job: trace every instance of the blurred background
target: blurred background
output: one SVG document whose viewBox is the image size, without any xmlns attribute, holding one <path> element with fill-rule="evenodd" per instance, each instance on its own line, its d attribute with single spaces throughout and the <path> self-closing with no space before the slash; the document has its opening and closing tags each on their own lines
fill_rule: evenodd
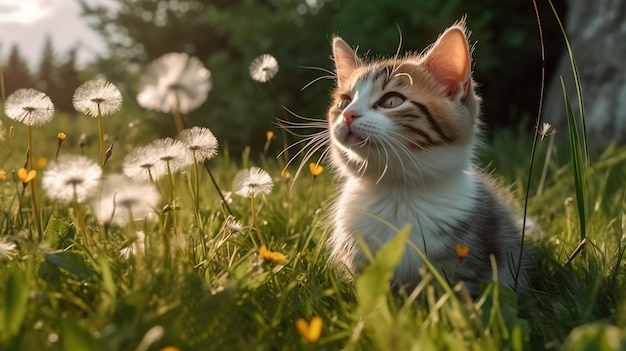
<svg viewBox="0 0 626 351">
<path fill-rule="evenodd" d="M 274 123 L 276 118 L 298 120 L 282 106 L 298 115 L 313 118 L 324 118 L 333 81 L 322 79 L 301 90 L 310 82 L 327 73 L 310 67 L 332 70 L 329 39 L 336 34 L 372 57 L 394 55 L 402 39 L 402 51 L 420 51 L 435 40 L 444 29 L 466 15 L 474 51 L 474 76 L 484 100 L 483 115 L 489 134 L 498 129 L 506 128 L 521 132 L 532 131 L 539 106 L 542 75 L 541 49 L 538 27 L 532 0 L 441 1 L 419 0 L 354 1 L 338 0 L 30 0 L 21 1 L 0 0 L 0 41 L 4 75 L 4 96 L 19 88 L 32 87 L 47 93 L 52 99 L 58 111 L 73 119 L 72 95 L 78 85 L 87 79 L 104 78 L 119 87 L 125 98 L 123 111 L 109 118 L 121 121 L 116 132 L 123 138 L 125 124 L 140 120 L 145 132 L 160 136 L 175 134 L 172 116 L 143 110 L 135 103 L 139 78 L 150 61 L 168 52 L 181 51 L 199 58 L 211 72 L 213 87 L 205 104 L 186 117 L 191 124 L 210 127 L 222 144 L 227 144 L 234 154 L 246 145 L 263 146 L 268 130 L 278 130 Z M 553 81 L 564 52 L 564 40 L 548 1 L 538 0 L 545 43 L 546 84 Z M 270 83 L 256 83 L 250 76 L 248 67 L 253 59 L 266 52 L 277 59 L 280 70 Z M 567 21 L 568 6 L 562 1 L 555 1 L 556 11 Z M 559 125 L 556 118 L 545 120 Z M 563 106 L 562 94 L 556 104 Z"/>
</svg>

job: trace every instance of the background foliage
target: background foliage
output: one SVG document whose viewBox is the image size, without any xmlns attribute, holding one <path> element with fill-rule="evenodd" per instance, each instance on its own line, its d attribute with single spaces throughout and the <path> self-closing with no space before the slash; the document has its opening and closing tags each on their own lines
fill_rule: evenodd
<svg viewBox="0 0 626 351">
<path fill-rule="evenodd" d="M 51 55 L 52 43 L 48 42 L 37 73 L 30 79 L 25 79 L 25 68 L 17 48 L 13 48 L 6 69 L 7 94 L 24 85 L 34 86 L 47 93 L 56 101 L 68 101 L 80 78 L 103 77 L 117 85 L 126 96 L 136 96 L 138 76 L 150 61 L 167 52 L 183 51 L 200 58 L 211 71 L 214 87 L 206 104 L 190 116 L 191 124 L 209 126 L 220 140 L 226 140 L 234 150 L 263 143 L 265 130 L 270 129 L 275 118 L 296 118 L 278 106 L 284 106 L 298 115 L 324 118 L 332 80 L 322 80 L 301 91 L 305 84 L 326 73 L 304 67 L 332 68 L 329 43 L 332 35 L 338 34 L 370 57 L 394 55 L 402 39 L 402 51 L 420 51 L 435 40 L 444 29 L 465 15 L 472 33 L 471 42 L 476 44 L 474 54 L 474 74 L 484 98 L 484 118 L 490 127 L 510 127 L 533 120 L 538 107 L 541 73 L 540 47 L 537 25 L 532 3 L 526 0 L 468 2 L 459 0 L 450 0 L 443 2 L 390 0 L 386 1 L 296 0 L 112 0 L 113 6 L 99 6 L 84 0 L 78 0 L 81 4 L 84 17 L 107 44 L 108 55 L 98 58 L 81 77 L 72 67 L 75 55 L 70 51 L 60 59 Z M 276 57 L 281 69 L 269 87 L 259 85 L 250 78 L 247 67 L 254 58 L 266 52 Z M 562 47 L 560 34 L 546 3 L 540 1 L 546 44 L 546 61 L 548 73 L 555 64 Z M 171 120 L 152 113 L 149 125 L 162 135 L 171 134 Z M 50 76 L 50 67 L 64 67 L 63 79 Z M 133 99 L 126 99 L 125 106 L 130 111 L 136 110 Z M 71 111 L 71 106 L 59 105 L 58 109 Z"/>
</svg>

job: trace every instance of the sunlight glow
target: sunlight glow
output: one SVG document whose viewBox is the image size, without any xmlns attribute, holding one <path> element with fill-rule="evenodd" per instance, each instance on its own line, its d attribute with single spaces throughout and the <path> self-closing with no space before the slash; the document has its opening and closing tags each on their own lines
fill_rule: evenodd
<svg viewBox="0 0 626 351">
<path fill-rule="evenodd" d="M 43 3 L 39 0 L 0 0 L 0 23 L 6 23 L 29 24 L 36 22 L 44 17 L 48 14 L 48 10 L 43 7 Z"/>
</svg>

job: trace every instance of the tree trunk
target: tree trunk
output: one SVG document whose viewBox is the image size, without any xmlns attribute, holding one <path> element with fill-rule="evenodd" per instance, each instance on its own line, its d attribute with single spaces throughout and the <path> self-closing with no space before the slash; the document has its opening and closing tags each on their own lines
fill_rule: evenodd
<svg viewBox="0 0 626 351">
<path fill-rule="evenodd" d="M 596 1 L 580 0 L 568 0 L 567 5 L 566 29 L 580 75 L 585 112 L 588 138 L 590 149 L 600 149 L 606 147 L 610 142 L 615 141 L 622 144 L 626 143 L 626 3 L 622 0 L 600 0 Z M 567 124 L 563 94 L 560 77 L 563 77 L 568 96 L 575 113 L 579 115 L 578 104 L 570 61 L 566 49 L 547 90 L 543 121 L 553 124 L 561 132 L 567 131 Z"/>
</svg>

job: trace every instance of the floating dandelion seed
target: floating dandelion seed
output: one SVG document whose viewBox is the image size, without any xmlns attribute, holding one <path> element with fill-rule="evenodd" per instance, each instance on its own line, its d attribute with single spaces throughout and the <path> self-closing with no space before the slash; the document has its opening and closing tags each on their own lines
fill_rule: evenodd
<svg viewBox="0 0 626 351">
<path fill-rule="evenodd" d="M 268 54 L 264 54 L 259 56 L 252 61 L 249 68 L 250 74 L 253 80 L 263 83 L 268 81 L 272 79 L 277 73 L 279 69 L 278 63 L 276 59 L 272 56 Z"/>
<path fill-rule="evenodd" d="M 102 187 L 102 195 L 95 201 L 94 206 L 96 210 L 96 216 L 101 223 L 112 223 L 119 226 L 123 226 L 127 224 L 131 218 L 135 220 L 142 220 L 151 216 L 149 215 L 154 213 L 161 199 L 160 194 L 153 183 L 143 180 L 134 180 L 124 175 L 119 174 L 115 174 L 105 178 Z"/>
<path fill-rule="evenodd" d="M 470 248 L 467 246 L 462 246 L 458 244 L 456 246 L 456 251 L 459 258 L 461 259 L 466 258 L 470 251 Z"/>
<path fill-rule="evenodd" d="M 269 194 L 274 186 L 271 178 L 267 172 L 257 167 L 251 167 L 251 168 L 239 171 L 235 176 L 233 182 L 233 191 L 239 195 L 247 198 L 251 198 L 261 194 Z"/>
<path fill-rule="evenodd" d="M 202 162 L 207 159 L 211 159 L 217 155 L 218 147 L 218 140 L 210 130 L 210 129 L 202 127 L 195 127 L 183 130 L 180 134 L 179 138 L 189 151 L 189 155 L 191 159 L 188 163 L 198 162 Z"/>
<path fill-rule="evenodd" d="M 0 238 L 0 261 L 5 261 L 12 260 L 13 258 L 16 254 L 15 249 L 16 251 L 16 244 L 7 240 L 5 237 L 1 237 L 3 238 Z"/>
<path fill-rule="evenodd" d="M 45 94 L 39 91 L 32 89 L 18 89 L 6 98 L 4 107 L 7 117 L 29 126 L 39 126 L 49 122 L 52 118 L 54 113 L 54 106 L 50 98 Z"/>
<path fill-rule="evenodd" d="M 103 116 L 109 115 L 119 111 L 123 100 L 120 90 L 113 84 L 103 80 L 91 80 L 84 83 L 77 88 L 73 96 L 73 105 L 76 110 L 86 115 L 96 118 L 100 115 Z"/>
<path fill-rule="evenodd" d="M 52 199 L 68 204 L 74 202 L 74 196 L 79 204 L 95 193 L 99 186 L 102 170 L 95 162 L 85 156 L 79 155 L 61 155 L 59 158 L 51 162 L 44 174 L 42 180 L 42 185 L 47 196 Z"/>
<path fill-rule="evenodd" d="M 296 328 L 298 332 L 304 340 L 308 343 L 316 343 L 319 339 L 321 335 L 323 322 L 321 316 L 317 316 L 312 319 L 310 323 L 303 318 L 299 318 L 296 322 Z"/>
<path fill-rule="evenodd" d="M 138 104 L 147 109 L 170 113 L 177 111 L 181 113 L 186 114 L 202 105 L 206 100 L 212 87 L 211 80 L 211 73 L 198 58 L 189 56 L 185 53 L 168 53 L 153 61 L 142 76 L 140 80 L 140 91 L 137 97 Z"/>
</svg>

